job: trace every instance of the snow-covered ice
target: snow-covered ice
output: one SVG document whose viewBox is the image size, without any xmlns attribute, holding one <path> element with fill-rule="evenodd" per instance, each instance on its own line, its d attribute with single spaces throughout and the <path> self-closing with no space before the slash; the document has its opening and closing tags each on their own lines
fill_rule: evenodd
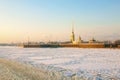
<svg viewBox="0 0 120 80">
<path fill-rule="evenodd" d="M 71 75 L 76 74 L 78 76 L 82 76 L 89 77 L 89 78 L 95 75 L 100 75 L 100 76 L 104 75 L 104 77 L 117 77 L 117 79 L 120 79 L 120 49 L 94 49 L 72 48 L 28 48 L 10 47 L 0 47 L 0 58 L 5 58 L 19 61 L 24 62 L 28 62 L 34 65 L 39 65 L 43 64 L 49 66 L 48 70 L 51 67 L 56 67 L 55 69 L 59 70 L 60 69 L 64 69 L 67 70 L 63 73 L 68 76 Z"/>
</svg>

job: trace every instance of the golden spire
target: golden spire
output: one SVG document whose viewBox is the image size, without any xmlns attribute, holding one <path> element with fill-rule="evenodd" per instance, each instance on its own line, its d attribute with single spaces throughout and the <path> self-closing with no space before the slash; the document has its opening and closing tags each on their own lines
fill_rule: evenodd
<svg viewBox="0 0 120 80">
<path fill-rule="evenodd" d="M 75 41 L 75 37 L 74 30 L 74 23 L 72 21 L 72 33 L 70 38 L 71 42 Z"/>
<path fill-rule="evenodd" d="M 74 22 L 72 22 L 72 33 L 74 33 Z"/>
</svg>

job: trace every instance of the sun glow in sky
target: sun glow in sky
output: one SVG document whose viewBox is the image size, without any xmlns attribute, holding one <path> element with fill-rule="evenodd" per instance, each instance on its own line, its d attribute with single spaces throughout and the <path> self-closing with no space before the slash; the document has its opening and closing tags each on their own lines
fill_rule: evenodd
<svg viewBox="0 0 120 80">
<path fill-rule="evenodd" d="M 0 0 L 0 43 L 9 42 L 23 42 L 27 41 L 29 35 L 31 41 L 58 41 L 64 41 L 69 40 L 69 39 L 71 32 L 72 25 L 72 21 L 74 21 L 75 30 L 76 38 L 80 35 L 83 40 L 88 40 L 93 37 L 98 40 L 113 40 L 120 39 L 120 0 Z"/>
</svg>

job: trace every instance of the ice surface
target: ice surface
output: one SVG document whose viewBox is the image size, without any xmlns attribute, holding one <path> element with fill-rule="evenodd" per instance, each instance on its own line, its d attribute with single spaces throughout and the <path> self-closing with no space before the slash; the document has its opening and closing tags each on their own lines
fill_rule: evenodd
<svg viewBox="0 0 120 80">
<path fill-rule="evenodd" d="M 104 76 L 104 77 L 108 77 L 110 76 L 120 78 L 120 49 L 92 49 L 74 48 L 27 48 L 9 47 L 0 47 L 0 58 L 6 58 L 15 60 L 23 62 L 30 62 L 28 63 L 32 64 L 36 66 L 37 64 L 39 68 L 41 64 L 47 65 L 48 67 L 46 68 L 50 70 L 57 69 L 58 71 L 64 69 L 65 69 L 64 74 L 68 76 L 71 75 L 75 74 L 81 77 L 84 76 L 90 78 L 95 75 L 100 75 L 95 78 L 105 75 Z M 57 68 L 52 68 L 55 67 Z M 103 74 L 101 75 L 99 74 Z"/>
</svg>

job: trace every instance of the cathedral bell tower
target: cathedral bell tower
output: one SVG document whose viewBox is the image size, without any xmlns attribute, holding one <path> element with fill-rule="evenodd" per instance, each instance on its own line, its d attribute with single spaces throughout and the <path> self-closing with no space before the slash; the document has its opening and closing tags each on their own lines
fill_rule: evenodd
<svg viewBox="0 0 120 80">
<path fill-rule="evenodd" d="M 74 28 L 74 24 L 72 22 L 72 33 L 70 37 L 70 41 L 73 43 L 75 40 Z"/>
</svg>

